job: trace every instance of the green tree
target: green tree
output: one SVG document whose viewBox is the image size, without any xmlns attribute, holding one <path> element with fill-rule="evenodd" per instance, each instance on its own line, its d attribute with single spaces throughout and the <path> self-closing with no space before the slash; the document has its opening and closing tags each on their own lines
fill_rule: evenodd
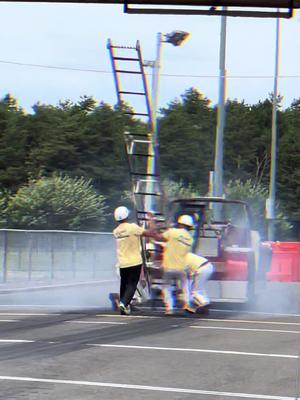
<svg viewBox="0 0 300 400">
<path fill-rule="evenodd" d="M 290 107 L 285 110 L 282 116 L 285 128 L 280 133 L 279 138 L 277 158 L 277 195 L 287 211 L 291 220 L 296 221 L 300 224 L 300 152 L 300 99 L 293 101 Z"/>
<path fill-rule="evenodd" d="M 27 178 L 26 165 L 25 167 L 27 152 L 27 134 L 25 121 L 26 117 L 22 109 L 18 107 L 17 102 L 12 96 L 8 94 L 0 102 L 0 187 L 3 188 L 14 190 Z"/>
<path fill-rule="evenodd" d="M 174 181 L 181 181 L 186 187 L 190 184 L 199 187 L 202 193 L 206 193 L 209 171 L 213 169 L 213 158 L 215 131 L 215 112 L 210 106 L 210 101 L 200 92 L 193 88 L 186 91 L 181 97 L 181 101 L 177 100 L 169 104 L 168 108 L 162 109 L 162 116 L 160 120 L 160 128 L 159 132 L 161 165 L 163 175 Z"/>
<path fill-rule="evenodd" d="M 103 229 L 107 214 L 106 209 L 105 200 L 103 196 L 97 194 L 90 181 L 85 180 L 82 178 L 71 178 L 67 176 L 59 176 L 55 175 L 51 177 L 43 177 L 37 180 L 32 180 L 18 190 L 16 194 L 10 197 L 5 212 L 7 224 L 6 228 L 39 229 L 83 230 L 98 230 Z"/>
</svg>

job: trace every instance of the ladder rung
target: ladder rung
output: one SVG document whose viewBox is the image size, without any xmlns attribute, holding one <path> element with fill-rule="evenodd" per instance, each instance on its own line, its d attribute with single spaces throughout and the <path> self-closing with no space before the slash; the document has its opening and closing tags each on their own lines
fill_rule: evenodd
<svg viewBox="0 0 300 400">
<path fill-rule="evenodd" d="M 155 212 L 151 211 L 151 215 L 152 214 L 155 216 L 163 216 L 163 214 L 159 212 Z M 137 209 L 137 213 L 144 214 L 148 214 L 149 212 L 150 211 L 138 210 Z"/>
<path fill-rule="evenodd" d="M 122 57 L 116 56 L 118 57 L 112 57 L 116 60 L 120 60 L 129 61 L 139 61 L 139 60 L 138 58 L 126 57 Z"/>
<path fill-rule="evenodd" d="M 115 70 L 116 73 L 124 73 L 133 74 L 137 74 L 141 75 L 142 73 L 141 71 L 137 71 L 123 70 Z"/>
<path fill-rule="evenodd" d="M 129 136 L 129 140 L 130 138 L 132 141 L 131 136 L 132 138 L 133 136 L 133 141 L 135 136 L 138 137 L 147 137 L 147 138 L 151 137 L 151 134 L 147 133 L 139 133 L 141 134 L 135 133 L 129 133 L 125 132 L 124 134 L 125 136 Z"/>
<path fill-rule="evenodd" d="M 128 49 L 132 49 L 136 50 L 136 47 L 130 46 L 126 46 L 114 45 L 109 46 L 112 48 Z"/>
<path fill-rule="evenodd" d="M 137 139 L 138 140 L 133 139 L 132 142 L 134 144 L 138 143 L 143 144 L 147 144 L 149 145 L 153 142 L 149 140 L 145 140 Z"/>
<path fill-rule="evenodd" d="M 146 157 L 151 157 L 149 158 L 155 157 L 155 154 L 150 154 L 134 153 L 129 153 L 127 154 L 131 156 Z"/>
<path fill-rule="evenodd" d="M 158 176 L 157 174 L 141 173 L 134 172 L 130 172 L 131 175 L 136 176 L 145 176 L 154 177 L 158 177 Z"/>
<path fill-rule="evenodd" d="M 134 195 L 138 195 L 151 196 L 155 196 L 160 197 L 161 195 L 161 193 L 157 193 L 141 192 L 134 192 Z"/>
<path fill-rule="evenodd" d="M 129 115 L 133 115 L 148 116 L 149 118 L 149 114 L 147 113 L 141 113 L 129 112 L 125 112 L 123 113 Z"/>
<path fill-rule="evenodd" d="M 143 96 L 147 94 L 144 92 L 140 92 L 124 91 L 120 91 L 119 94 L 124 94 L 137 95 L 141 95 Z"/>
<path fill-rule="evenodd" d="M 148 184 L 150 183 L 155 184 L 155 183 L 159 184 L 159 179 L 139 179 L 141 180 L 137 180 L 136 183 L 143 183 Z M 159 178 L 159 175 L 156 176 Z"/>
</svg>

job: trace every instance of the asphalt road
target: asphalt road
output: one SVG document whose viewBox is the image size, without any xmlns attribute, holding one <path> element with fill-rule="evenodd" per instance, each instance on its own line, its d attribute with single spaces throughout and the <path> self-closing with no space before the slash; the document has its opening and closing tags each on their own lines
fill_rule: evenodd
<svg viewBox="0 0 300 400">
<path fill-rule="evenodd" d="M 266 314 L 212 310 L 209 316 L 188 317 L 183 315 L 165 317 L 159 312 L 142 311 L 129 317 L 94 309 L 67 311 L 59 308 L 33 307 L 12 307 L 0 306 L 0 399 L 53 400 L 65 399 L 80 400 L 181 400 L 248 399 L 291 400 L 296 398 L 300 342 L 300 315 Z"/>
</svg>

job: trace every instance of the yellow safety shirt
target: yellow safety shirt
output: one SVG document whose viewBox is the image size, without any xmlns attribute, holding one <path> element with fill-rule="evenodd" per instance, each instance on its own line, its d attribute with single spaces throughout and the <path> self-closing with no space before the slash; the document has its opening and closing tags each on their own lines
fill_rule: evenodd
<svg viewBox="0 0 300 400">
<path fill-rule="evenodd" d="M 163 236 L 166 240 L 166 244 L 163 255 L 163 268 L 167 270 L 183 270 L 186 265 L 185 258 L 187 254 L 191 249 L 193 241 L 192 237 L 188 231 L 184 229 L 175 228 L 171 228 L 163 233 Z"/>
<path fill-rule="evenodd" d="M 186 256 L 185 260 L 186 268 L 187 268 L 193 273 L 197 272 L 201 266 L 209 262 L 206 258 L 189 252 Z"/>
<path fill-rule="evenodd" d="M 141 245 L 140 241 L 140 237 L 145 230 L 137 225 L 138 224 L 125 222 L 118 225 L 117 229 L 114 229 L 113 234 L 116 239 L 117 251 L 117 266 L 120 268 L 125 268 L 134 266 L 142 264 Z"/>
</svg>

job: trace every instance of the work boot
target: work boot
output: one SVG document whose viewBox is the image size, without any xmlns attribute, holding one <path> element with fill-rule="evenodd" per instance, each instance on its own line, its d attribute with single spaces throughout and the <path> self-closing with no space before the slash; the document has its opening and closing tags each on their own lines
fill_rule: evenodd
<svg viewBox="0 0 300 400">
<path fill-rule="evenodd" d="M 191 314 L 195 314 L 197 310 L 197 308 L 190 305 L 186 305 L 183 309 L 188 313 Z"/>
<path fill-rule="evenodd" d="M 129 308 L 125 307 L 125 305 L 121 302 L 120 301 L 119 306 L 120 315 L 130 315 L 130 311 Z"/>
<path fill-rule="evenodd" d="M 196 313 L 199 314 L 204 315 L 208 315 L 209 313 L 209 304 L 206 305 L 201 307 L 199 307 L 197 308 Z"/>
</svg>

